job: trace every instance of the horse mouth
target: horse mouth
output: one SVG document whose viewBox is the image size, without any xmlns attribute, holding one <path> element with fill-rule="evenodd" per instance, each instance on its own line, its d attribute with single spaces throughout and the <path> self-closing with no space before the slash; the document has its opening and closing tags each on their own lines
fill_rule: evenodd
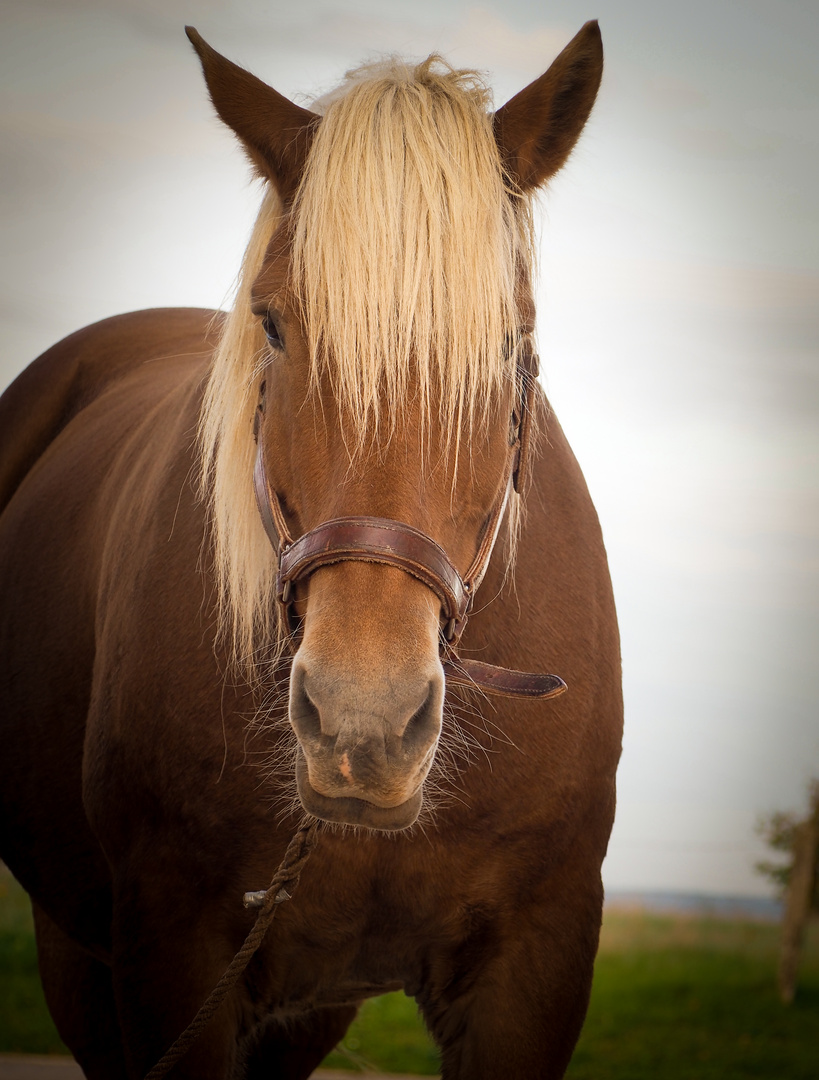
<svg viewBox="0 0 819 1080">
<path fill-rule="evenodd" d="M 423 799 L 423 785 L 419 786 L 418 790 L 406 801 L 394 807 L 381 807 L 362 799 L 349 796 L 330 797 L 317 792 L 309 781 L 307 763 L 300 749 L 296 767 L 296 775 L 298 795 L 306 812 L 328 823 L 358 826 L 381 831 L 401 831 L 412 826 L 419 816 Z"/>
</svg>

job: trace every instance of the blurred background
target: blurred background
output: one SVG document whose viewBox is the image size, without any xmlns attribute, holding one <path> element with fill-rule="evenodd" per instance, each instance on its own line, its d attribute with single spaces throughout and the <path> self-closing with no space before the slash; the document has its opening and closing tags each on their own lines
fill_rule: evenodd
<svg viewBox="0 0 819 1080">
<path fill-rule="evenodd" d="M 215 118 L 182 25 L 192 23 L 214 47 L 301 103 L 332 86 L 350 66 L 387 51 L 422 57 L 437 49 L 455 64 L 488 71 L 498 106 L 542 71 L 589 17 L 601 20 L 607 71 L 594 113 L 575 153 L 541 200 L 540 348 L 544 384 L 582 465 L 603 522 L 622 626 L 626 728 L 618 817 L 604 873 L 608 890 L 768 897 L 772 886 L 752 868 L 766 852 L 753 827 L 762 814 L 805 807 L 808 778 L 819 773 L 817 542 L 819 470 L 819 212 L 816 199 L 819 150 L 819 20 L 813 0 L 695 0 L 675 5 L 638 0 L 486 0 L 479 4 L 440 0 L 0 0 L 0 387 L 56 339 L 98 318 L 143 306 L 222 306 L 229 298 L 259 196 L 236 142 Z"/>
</svg>

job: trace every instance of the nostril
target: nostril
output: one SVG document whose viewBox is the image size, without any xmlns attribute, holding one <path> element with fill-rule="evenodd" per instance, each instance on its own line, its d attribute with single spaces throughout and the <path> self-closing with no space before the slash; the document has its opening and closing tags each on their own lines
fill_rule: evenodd
<svg viewBox="0 0 819 1080">
<path fill-rule="evenodd" d="M 425 747 L 436 738 L 439 732 L 441 718 L 438 706 L 438 696 L 432 683 L 430 683 L 426 698 L 420 706 L 413 714 L 407 724 L 402 737 L 404 748 L 408 750 L 418 747 Z"/>
<path fill-rule="evenodd" d="M 319 710 L 311 699 L 302 678 L 292 687 L 290 699 L 290 722 L 296 734 L 300 740 L 316 741 L 322 739 L 321 718 Z"/>
</svg>

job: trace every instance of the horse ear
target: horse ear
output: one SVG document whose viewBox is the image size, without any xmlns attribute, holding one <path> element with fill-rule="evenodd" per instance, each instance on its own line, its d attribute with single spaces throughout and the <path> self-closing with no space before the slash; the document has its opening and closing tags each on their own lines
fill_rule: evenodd
<svg viewBox="0 0 819 1080">
<path fill-rule="evenodd" d="M 284 203 L 291 200 L 298 186 L 319 116 L 296 105 L 254 76 L 222 56 L 208 45 L 193 27 L 187 26 L 185 31 L 199 57 L 213 105 L 221 119 L 240 139 L 259 173 L 273 182 Z"/>
<path fill-rule="evenodd" d="M 495 135 L 506 171 L 519 190 L 525 193 L 537 188 L 558 171 L 570 154 L 590 114 L 601 80 L 603 65 L 602 41 L 597 21 L 589 21 L 564 49 L 546 72 L 509 101 L 494 114 L 493 122 Z"/>
</svg>

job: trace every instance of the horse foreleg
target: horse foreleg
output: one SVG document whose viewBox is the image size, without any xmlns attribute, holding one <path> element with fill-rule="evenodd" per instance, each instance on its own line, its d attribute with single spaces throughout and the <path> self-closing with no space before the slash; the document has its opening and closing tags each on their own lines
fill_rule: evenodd
<svg viewBox="0 0 819 1080">
<path fill-rule="evenodd" d="M 357 1012 L 357 1005 L 317 1009 L 304 1016 L 269 1025 L 258 1045 L 248 1058 L 245 1080 L 300 1080 L 306 1080 L 329 1052 L 340 1042 Z"/>
<path fill-rule="evenodd" d="M 154 879 L 143 878 L 139 887 L 120 887 L 114 899 L 114 984 L 132 1080 L 143 1078 L 189 1025 L 226 970 L 243 937 L 227 932 L 223 906 L 186 909 L 167 904 L 167 895 L 182 895 L 169 886 L 170 873 L 156 876 L 164 884 L 157 886 Z M 305 1080 L 341 1038 L 358 1010 L 355 1005 L 323 1008 L 278 1021 L 268 1015 L 263 999 L 243 976 L 215 1011 L 185 1055 L 174 1065 L 171 1076 L 178 1080 Z"/>
<path fill-rule="evenodd" d="M 258 1005 L 239 983 L 224 1001 L 183 1058 L 172 1069 L 175 1080 L 306 1080 L 343 1036 L 356 1013 L 356 1006 L 317 1009 L 300 1017 L 265 1022 Z M 133 1078 L 145 1075 L 185 1028 L 220 977 L 229 960 L 227 952 L 220 958 L 213 944 L 215 935 L 211 928 L 209 944 L 199 934 L 194 941 L 182 934 L 163 941 L 148 953 L 120 957 L 115 967 L 118 997 Z"/>
<path fill-rule="evenodd" d="M 442 964 L 437 986 L 429 986 L 418 998 L 426 1022 L 442 1053 L 442 1080 L 533 1080 L 558 1080 L 563 1077 L 585 1018 L 599 933 L 602 893 L 599 886 L 590 890 L 564 893 L 512 913 L 497 926 L 492 949 L 486 956 L 459 969 L 457 958 Z"/>
<path fill-rule="evenodd" d="M 115 950 L 113 970 L 114 986 L 131 1080 L 140 1080 L 152 1069 L 192 1021 L 232 959 L 233 948 L 218 931 L 218 924 L 202 922 L 184 926 L 167 919 L 170 925 L 160 926 L 159 921 L 133 915 L 118 927 L 115 908 Z M 223 1001 L 185 1055 L 172 1067 L 173 1080 L 237 1080 L 244 1075 L 243 1040 L 248 1038 L 250 1028 L 239 992 L 235 991 Z"/>
<path fill-rule="evenodd" d="M 123 1054 L 121 1033 L 115 1007 L 110 968 L 73 941 L 53 922 L 37 904 L 33 903 L 39 970 L 48 1007 L 60 1035 L 82 1068 L 88 1080 L 126 1080 L 127 1074 Z"/>
</svg>

